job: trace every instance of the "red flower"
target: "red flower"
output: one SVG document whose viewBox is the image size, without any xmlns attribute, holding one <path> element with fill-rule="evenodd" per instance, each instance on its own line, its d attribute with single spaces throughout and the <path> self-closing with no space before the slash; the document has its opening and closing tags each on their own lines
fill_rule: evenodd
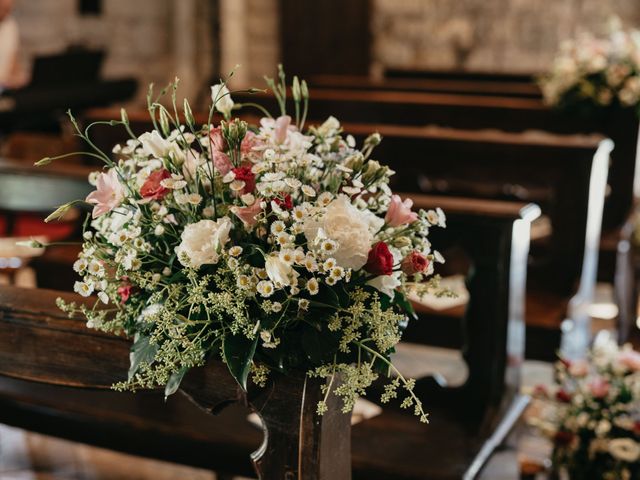
<svg viewBox="0 0 640 480">
<path fill-rule="evenodd" d="M 561 402 L 565 403 L 569 403 L 571 400 L 571 396 L 569 393 L 562 389 L 561 389 L 556 392 L 556 399 Z"/>
<path fill-rule="evenodd" d="M 287 194 L 282 198 L 278 197 L 273 198 L 273 201 L 281 208 L 285 210 L 292 210 L 293 208 L 293 204 L 292 200 L 291 195 Z"/>
<path fill-rule="evenodd" d="M 252 192 L 255 188 L 255 174 L 251 171 L 251 167 L 247 166 L 243 166 L 241 167 L 234 168 L 231 170 L 235 175 L 235 179 L 246 183 L 242 191 L 243 195 L 244 194 Z"/>
<path fill-rule="evenodd" d="M 163 198 L 168 193 L 169 189 L 166 188 L 160 183 L 164 180 L 171 177 L 170 171 L 164 169 L 153 171 L 150 175 L 149 175 L 139 191 L 142 197 L 147 199 L 156 200 Z"/>
<path fill-rule="evenodd" d="M 636 435 L 640 435 L 640 421 L 636 421 L 634 425 L 634 432 Z"/>
<path fill-rule="evenodd" d="M 575 435 L 571 432 L 567 431 L 558 431 L 555 435 L 554 440 L 557 445 L 568 445 L 573 440 L 574 436 Z"/>
<path fill-rule="evenodd" d="M 392 275 L 394 259 L 386 243 L 382 242 L 377 242 L 369 252 L 367 262 L 364 267 L 366 271 L 375 275 Z"/>
<path fill-rule="evenodd" d="M 418 273 L 424 272 L 428 268 L 429 264 L 428 260 L 425 256 L 420 253 L 416 251 L 412 251 L 410 254 L 405 257 L 401 263 L 401 268 L 404 273 L 408 275 L 412 275 Z"/>
<path fill-rule="evenodd" d="M 131 294 L 131 289 L 132 289 L 131 285 L 123 285 L 118 288 L 117 291 L 121 298 L 121 303 L 124 304 L 129 298 Z"/>
</svg>

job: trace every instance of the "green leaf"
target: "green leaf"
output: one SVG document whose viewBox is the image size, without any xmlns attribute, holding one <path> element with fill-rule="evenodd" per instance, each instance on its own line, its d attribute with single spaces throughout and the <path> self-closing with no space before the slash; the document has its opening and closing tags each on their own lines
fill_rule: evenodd
<svg viewBox="0 0 640 480">
<path fill-rule="evenodd" d="M 129 381 L 136 374 L 142 362 L 150 364 L 154 361 L 159 345 L 150 343 L 150 337 L 137 332 L 134 337 L 134 342 L 130 351 L 130 368 L 128 374 Z"/>
<path fill-rule="evenodd" d="M 325 285 L 320 285 L 319 291 L 316 295 L 311 298 L 311 302 L 312 301 L 318 302 L 336 308 L 340 308 L 340 301 L 338 296 L 334 290 L 330 287 Z"/>
<path fill-rule="evenodd" d="M 258 336 L 253 341 L 241 335 L 233 335 L 229 334 L 224 337 L 223 342 L 223 351 L 226 363 L 231 374 L 246 392 L 247 386 L 247 381 L 251 365 L 258 341 Z"/>
<path fill-rule="evenodd" d="M 179 370 L 171 375 L 168 380 L 165 386 L 165 390 L 164 394 L 165 396 L 165 400 L 171 395 L 175 393 L 178 389 L 184 376 L 188 370 L 188 367 L 184 367 Z"/>
<path fill-rule="evenodd" d="M 312 327 L 306 328 L 301 337 L 301 346 L 308 360 L 315 365 L 320 365 L 323 363 L 331 360 L 336 350 L 336 343 L 332 337 L 331 332 L 325 331 L 319 331 Z"/>
<path fill-rule="evenodd" d="M 407 298 L 405 294 L 401 292 L 396 290 L 393 302 L 403 309 L 403 310 L 415 320 L 419 318 L 418 317 L 411 303 Z"/>
</svg>

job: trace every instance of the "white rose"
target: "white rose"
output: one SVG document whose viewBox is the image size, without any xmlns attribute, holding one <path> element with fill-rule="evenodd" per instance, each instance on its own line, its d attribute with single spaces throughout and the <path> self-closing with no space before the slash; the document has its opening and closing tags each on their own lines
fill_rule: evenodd
<svg viewBox="0 0 640 480">
<path fill-rule="evenodd" d="M 232 99 L 226 86 L 222 84 L 218 84 L 211 87 L 211 98 L 214 103 L 215 109 L 222 113 L 226 117 L 230 117 L 231 113 L 234 103 Z"/>
<path fill-rule="evenodd" d="M 297 272 L 295 272 L 291 265 L 274 255 L 271 255 L 266 258 L 265 267 L 266 272 L 270 280 L 277 286 L 290 286 L 292 278 L 297 276 Z"/>
<path fill-rule="evenodd" d="M 197 269 L 204 264 L 214 264 L 218 262 L 220 250 L 229 241 L 229 233 L 232 226 L 231 220 L 225 216 L 214 222 L 213 220 L 202 220 L 196 223 L 187 225 L 181 235 L 182 242 L 175 248 L 179 261 L 185 266 L 189 266 Z"/>
<path fill-rule="evenodd" d="M 400 277 L 402 272 L 395 272 L 390 275 L 382 275 L 378 276 L 367 282 L 367 284 L 375 288 L 384 294 L 392 298 L 394 297 L 394 290 L 401 285 Z"/>
<path fill-rule="evenodd" d="M 640 459 L 640 445 L 631 438 L 617 438 L 611 440 L 609 443 L 609 453 L 615 458 L 622 461 L 632 463 Z"/>
<path fill-rule="evenodd" d="M 174 144 L 161 136 L 156 130 L 143 133 L 138 139 L 141 143 L 144 154 L 158 158 L 162 158 L 170 154 L 170 152 L 174 150 Z"/>
<path fill-rule="evenodd" d="M 333 256 L 336 260 L 339 266 L 359 270 L 366 264 L 373 240 L 373 236 L 370 230 L 370 219 L 366 211 L 362 211 L 353 206 L 345 195 L 340 195 L 327 205 L 325 215 L 319 220 L 311 219 L 305 222 L 303 228 L 307 241 L 311 243 L 315 240 L 321 228 L 325 235 L 338 243 L 338 247 Z"/>
</svg>

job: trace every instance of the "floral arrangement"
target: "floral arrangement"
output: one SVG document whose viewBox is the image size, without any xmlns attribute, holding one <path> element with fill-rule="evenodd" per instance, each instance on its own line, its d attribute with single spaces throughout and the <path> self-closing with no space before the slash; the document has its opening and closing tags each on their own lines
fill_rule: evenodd
<svg viewBox="0 0 640 480">
<path fill-rule="evenodd" d="M 540 79 L 540 84 L 546 103 L 561 108 L 571 108 L 588 109 L 614 106 L 637 109 L 640 102 L 640 30 L 623 30 L 618 20 L 612 20 L 609 37 L 599 38 L 586 34 L 576 39 L 563 43 L 550 71 Z"/>
<path fill-rule="evenodd" d="M 326 395 L 332 390 L 343 399 L 346 412 L 379 375 L 394 372 L 382 395 L 384 402 L 404 392 L 403 408 L 413 408 L 422 421 L 428 421 L 419 399 L 413 394 L 413 383 L 394 368 L 390 358 L 413 307 L 407 299 L 408 290 L 439 290 L 437 277 L 433 277 L 434 263 L 445 261 L 428 241 L 429 228 L 446 226 L 442 210 L 413 212 L 412 201 L 392 194 L 387 183 L 394 172 L 372 159 L 372 152 L 381 139 L 377 133 L 367 137 L 359 150 L 353 137 L 345 134 L 335 117 L 305 129 L 308 101 L 307 85 L 294 77 L 292 87 L 295 118 L 286 114 L 287 87 L 282 69 L 277 80 L 266 78 L 282 110 L 276 118 L 254 103 L 265 115 L 255 127 L 231 115 L 238 108 L 224 82 L 213 87 L 207 124 L 197 126 L 190 105 L 185 99 L 181 113 L 176 106 L 177 81 L 169 86 L 171 105 L 167 108 L 160 102 L 167 90 L 155 99 L 150 87 L 147 103 L 154 129 L 139 136 L 132 134 L 125 110 L 120 121 L 100 122 L 125 127 L 131 138 L 113 149 L 116 160 L 96 147 L 89 154 L 105 162 L 105 169 L 92 174 L 88 180 L 97 188 L 85 200 L 94 208 L 85 225 L 83 249 L 73 268 L 83 277 L 75 285 L 75 291 L 84 296 L 97 295 L 93 308 L 57 300 L 64 312 L 85 315 L 89 327 L 133 338 L 128 380 L 114 386 L 118 389 L 165 387 L 166 396 L 175 392 L 186 372 L 214 356 L 222 359 L 237 382 L 246 389 L 249 380 L 263 386 L 271 372 L 289 373 L 296 371 L 327 379 Z M 82 131 L 70 114 L 79 136 L 92 146 L 88 128 Z M 58 219 L 73 203 L 61 207 L 49 217 Z M 319 413 L 326 411 L 326 398 L 318 406 Z M 217 114 L 223 115 L 218 124 L 212 121 Z M 338 373 L 342 381 L 332 382 Z"/>
<path fill-rule="evenodd" d="M 566 471 L 571 479 L 640 479 L 640 353 L 627 346 L 620 348 L 613 340 L 600 338 L 594 345 L 587 360 L 570 361 L 563 359 L 556 364 L 557 387 L 554 393 L 543 387 L 536 387 L 536 395 L 543 403 L 542 413 L 531 419 L 531 423 L 541 428 L 553 441 L 553 468 Z"/>
</svg>

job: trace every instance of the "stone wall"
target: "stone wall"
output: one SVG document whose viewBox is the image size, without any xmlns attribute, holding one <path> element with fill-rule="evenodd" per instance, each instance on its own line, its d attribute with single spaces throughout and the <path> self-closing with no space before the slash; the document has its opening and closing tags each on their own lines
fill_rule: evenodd
<svg viewBox="0 0 640 480">
<path fill-rule="evenodd" d="M 151 82 L 161 86 L 177 76 L 185 76 L 181 93 L 192 95 L 208 85 L 213 71 L 216 52 L 212 31 L 214 27 L 213 11 L 209 0 L 103 0 L 103 10 L 100 16 L 78 15 L 78 0 L 16 0 L 14 13 L 20 28 L 23 64 L 28 71 L 34 56 L 59 52 L 72 45 L 106 49 L 107 53 L 103 74 L 106 78 L 132 76 L 138 79 L 140 87 L 137 102 L 143 101 L 146 91 L 146 85 Z"/>
<path fill-rule="evenodd" d="M 640 0 L 372 0 L 372 27 L 374 42 L 372 49 L 374 71 L 389 67 L 420 69 L 439 69 L 464 68 L 472 70 L 506 72 L 540 72 L 548 66 L 560 42 L 583 30 L 602 31 L 611 15 L 617 14 L 626 25 L 640 26 Z"/>
</svg>

